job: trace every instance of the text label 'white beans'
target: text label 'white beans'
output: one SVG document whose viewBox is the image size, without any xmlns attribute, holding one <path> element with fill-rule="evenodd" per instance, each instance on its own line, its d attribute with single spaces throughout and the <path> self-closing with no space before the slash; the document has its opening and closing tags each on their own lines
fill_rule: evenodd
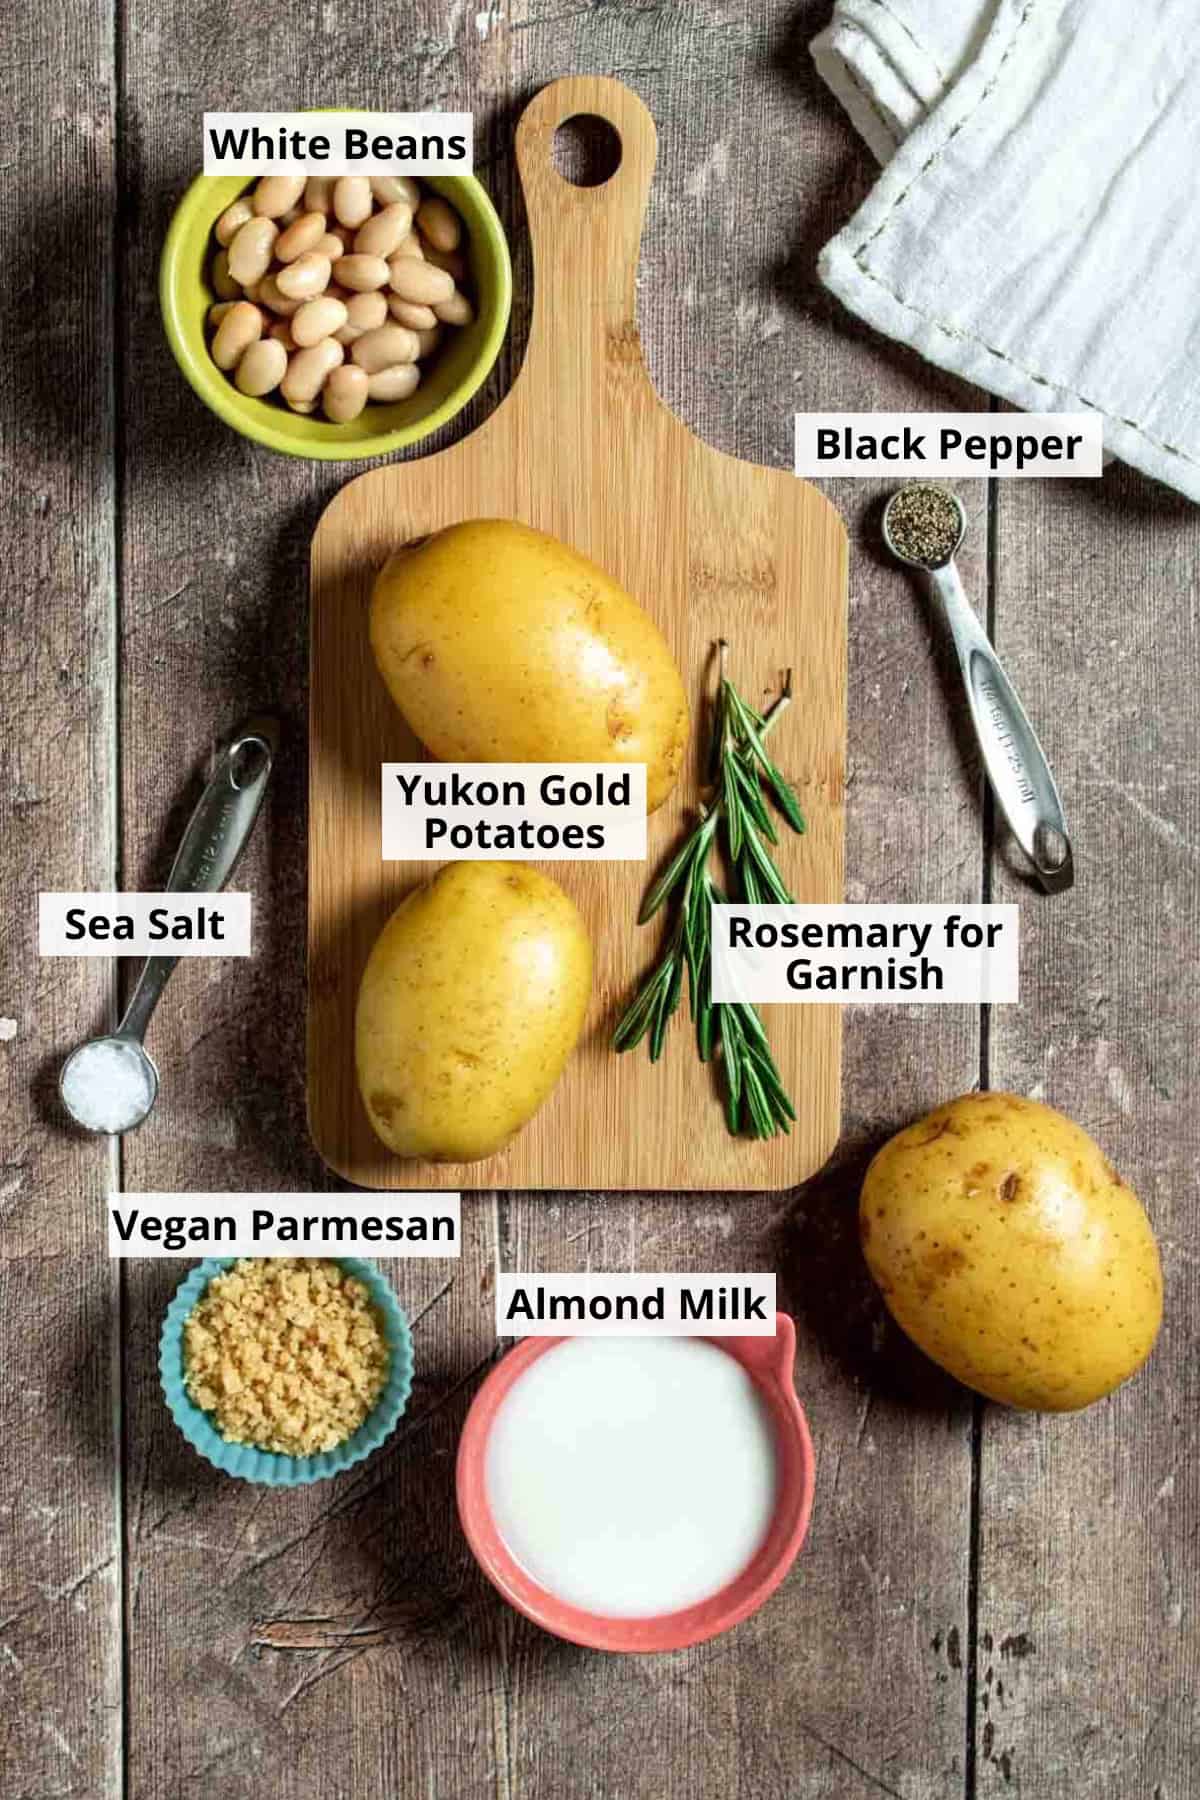
<svg viewBox="0 0 1200 1800">
<path fill-rule="evenodd" d="M 473 168 L 473 116 L 469 113 L 265 112 L 205 112 L 203 119 L 204 175 L 334 176 L 407 176 L 468 174 Z"/>
<path fill-rule="evenodd" d="M 646 816 L 646 767 L 645 763 L 565 764 L 513 763 L 385 763 L 382 767 L 382 860 L 452 861 L 457 860 L 645 861 L 647 851 Z"/>
</svg>

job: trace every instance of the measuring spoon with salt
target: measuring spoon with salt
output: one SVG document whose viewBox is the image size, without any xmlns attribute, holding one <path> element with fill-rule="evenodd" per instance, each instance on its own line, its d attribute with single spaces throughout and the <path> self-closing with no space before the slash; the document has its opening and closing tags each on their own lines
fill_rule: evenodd
<svg viewBox="0 0 1200 1800">
<path fill-rule="evenodd" d="M 947 489 L 915 483 L 894 492 L 883 514 L 883 538 L 894 558 L 923 574 L 929 594 L 939 602 L 955 645 L 973 724 L 988 779 L 1008 824 L 1047 893 L 1063 892 L 1073 885 L 1073 858 L 1061 801 L 1048 761 L 1023 707 L 965 593 L 954 559 L 966 530 L 966 516 L 959 498 Z"/>
<path fill-rule="evenodd" d="M 68 1114 L 84 1129 L 115 1136 L 141 1124 L 153 1108 L 159 1089 L 159 1070 L 141 1042 L 178 957 L 154 955 L 145 961 L 131 999 L 115 1033 L 85 1042 L 70 1055 L 60 1072 L 59 1093 Z M 220 754 L 211 777 L 189 821 L 169 875 L 166 892 L 217 892 L 227 884 L 253 829 L 271 771 L 278 740 L 278 724 L 272 719 L 258 716 L 246 722 Z"/>
</svg>

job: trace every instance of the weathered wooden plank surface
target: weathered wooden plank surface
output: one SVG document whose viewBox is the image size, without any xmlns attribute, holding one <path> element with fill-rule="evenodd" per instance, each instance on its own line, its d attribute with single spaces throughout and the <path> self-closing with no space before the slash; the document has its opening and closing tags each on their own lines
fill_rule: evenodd
<svg viewBox="0 0 1200 1800">
<path fill-rule="evenodd" d="M 883 1324 L 862 1269 L 854 1223 L 857 1178 L 869 1148 L 901 1120 L 978 1079 L 978 1020 L 954 1008 L 848 1014 L 844 1138 L 830 1175 L 794 1196 L 512 1198 L 506 1205 L 500 1255 L 508 1268 L 777 1269 L 780 1303 L 798 1316 L 797 1381 L 814 1429 L 820 1480 L 812 1534 L 795 1573 L 760 1615 L 728 1638 L 646 1663 L 570 1652 L 520 1622 L 513 1631 L 509 1707 L 511 1793 L 547 1800 L 605 1793 L 654 1800 L 740 1795 L 843 1800 L 880 1793 L 957 1796 L 963 1785 L 971 1401 L 918 1370 Z M 627 7 L 541 24 L 537 7 L 511 13 L 515 89 L 529 92 L 563 68 L 615 70 L 637 87 L 659 124 L 659 162 L 642 251 L 639 322 L 651 372 L 664 398 L 707 442 L 756 461 L 785 466 L 791 458 L 791 411 L 804 406 L 919 407 L 937 404 L 926 378 L 830 322 L 812 277 L 812 255 L 870 175 L 865 158 L 808 73 L 804 33 L 783 43 L 789 11 L 717 7 L 664 13 Z M 983 865 L 972 774 L 963 770 L 940 696 L 941 670 L 907 584 L 875 557 L 877 494 L 858 482 L 833 491 L 852 533 L 848 896 L 857 899 L 977 898 Z M 896 744 L 905 745 L 905 780 L 896 782 Z M 779 651 L 801 663 L 803 642 Z"/>
<path fill-rule="evenodd" d="M 1195 1435 L 1197 910 L 1196 514 L 1120 471 L 1092 484 L 1005 484 L 997 497 L 999 644 L 1049 744 L 1075 831 L 1080 886 L 1064 902 L 1029 897 L 998 857 L 995 896 L 1025 901 L 1024 1005 L 979 1021 L 953 1008 L 850 1014 L 843 1143 L 827 1177 L 791 1199 L 482 1198 L 466 1208 L 463 1263 L 398 1266 L 397 1285 L 418 1322 L 419 1384 L 402 1435 L 358 1476 L 289 1496 L 238 1488 L 198 1463 L 162 1414 L 154 1363 L 158 1325 L 179 1266 L 130 1265 L 122 1369 L 114 1369 L 116 1286 L 103 1253 L 101 1202 L 118 1160 L 55 1123 L 52 1071 L 66 1046 L 110 1014 L 112 980 L 104 964 L 36 962 L 31 895 L 41 886 L 108 886 L 117 874 L 112 787 L 120 771 L 122 881 L 160 881 L 209 747 L 254 705 L 279 709 L 287 736 L 276 789 L 244 871 L 260 905 L 254 962 L 184 966 L 152 1035 L 165 1080 L 161 1111 L 124 1149 L 128 1188 L 304 1188 L 327 1180 L 307 1145 L 302 1098 L 305 543 L 340 475 L 258 454 L 212 422 L 175 373 L 158 326 L 153 269 L 170 206 L 194 168 L 204 106 L 350 103 L 475 106 L 484 174 L 515 239 L 519 294 L 510 349 L 465 430 L 509 380 L 524 340 L 529 277 L 510 153 L 515 114 L 537 84 L 569 70 L 614 72 L 641 91 L 660 123 L 660 165 L 643 254 L 642 333 L 659 390 L 710 443 L 784 465 L 793 406 L 952 408 L 978 399 L 849 323 L 812 285 L 813 256 L 865 191 L 871 164 L 808 72 L 806 43 L 829 9 L 711 0 L 699 8 L 421 5 L 405 14 L 402 57 L 380 60 L 378 15 L 357 0 L 269 17 L 241 0 L 224 15 L 137 0 L 122 14 L 119 271 L 123 357 L 111 356 L 114 65 L 108 13 L 54 9 L 0 49 L 0 92 L 32 130 L 37 185 L 0 196 L 0 234 L 20 278 L 6 289 L 4 553 L 10 581 L 3 654 L 1 1019 L 0 1243 L 0 1397 L 7 1434 L 0 1517 L 0 1763 L 5 1794 L 118 1794 L 125 1719 L 130 1796 L 416 1794 L 537 1800 L 996 1795 L 1082 1800 L 1116 1793 L 1185 1800 L 1199 1765 Z M 497 1256 L 508 1267 L 775 1268 L 800 1328 L 798 1375 L 822 1464 L 810 1545 L 784 1590 L 734 1637 L 660 1660 L 603 1658 L 556 1643 L 507 1612 L 473 1570 L 452 1512 L 453 1450 L 468 1400 L 494 1348 L 490 1290 Z M 852 1203 L 865 1154 L 894 1125 L 981 1077 L 1044 1095 L 1089 1124 L 1149 1203 L 1165 1249 L 1168 1330 L 1149 1371 L 1108 1407 L 1057 1422 L 982 1411 L 978 1543 L 971 1545 L 971 1401 L 932 1373 L 884 1325 L 855 1253 Z M 834 487 L 853 532 L 849 898 L 975 899 L 984 878 L 977 767 L 945 705 L 953 670 L 906 585 L 876 560 L 876 497 L 861 483 Z M 119 760 L 111 644 L 116 560 L 123 569 Z M 973 594 L 987 592 L 982 488 L 965 573 Z M 123 1392 L 124 1545 L 118 1537 L 115 1402 Z M 113 368 L 122 418 L 114 523 Z M 24 257 L 35 201 L 43 255 Z M 121 1574 L 129 1677 L 121 1693 Z"/>
<path fill-rule="evenodd" d="M 6 574 L 0 669 L 0 1172 L 0 1408 L 5 1440 L 0 1472 L 0 1785 L 8 1795 L 104 1795 L 120 1791 L 121 1669 L 116 1445 L 113 1412 L 118 1290 L 104 1251 L 103 1203 L 115 1165 L 107 1147 L 68 1134 L 54 1109 L 55 1062 L 65 1047 L 110 1021 L 111 973 L 103 963 L 38 960 L 36 894 L 43 889 L 113 886 L 115 845 L 111 791 L 113 634 L 112 351 L 113 88 L 107 58 L 111 21 L 107 7 L 89 3 L 28 13 L 0 45 L 0 96 L 21 174 L 0 192 L 0 246 L 6 272 L 0 304 L 4 354 L 0 367 L 0 556 Z"/>
<path fill-rule="evenodd" d="M 285 735 L 273 793 L 239 877 L 257 898 L 254 962 L 183 967 L 152 1033 L 164 1080 L 159 1112 L 127 1149 L 126 1184 L 132 1189 L 301 1189 L 331 1185 L 308 1141 L 303 1099 L 304 883 L 307 544 L 317 516 L 346 473 L 272 456 L 242 443 L 211 418 L 179 380 L 157 322 L 154 267 L 170 210 L 197 166 L 201 109 L 246 103 L 248 69 L 264 104 L 328 104 L 332 57 L 346 101 L 370 107 L 459 103 L 488 112 L 486 76 L 465 70 L 441 6 L 408 10 L 404 94 L 378 53 L 378 13 L 302 6 L 284 19 L 242 3 L 215 21 L 208 13 L 135 4 L 127 14 L 122 179 L 135 227 L 127 241 L 124 281 L 139 358 L 127 365 L 122 761 L 128 879 L 161 880 L 171 856 L 168 809 L 194 786 L 204 752 L 255 707 L 279 713 Z M 491 1272 L 491 1202 L 466 1210 L 462 1264 L 398 1265 L 397 1285 L 418 1325 L 418 1378 L 406 1425 L 386 1454 L 333 1486 L 265 1493 L 231 1484 L 199 1462 L 164 1415 L 155 1370 L 157 1331 L 179 1267 L 131 1265 L 125 1367 L 128 1407 L 129 1793 L 140 1798 L 216 1791 L 322 1800 L 351 1793 L 478 1794 L 494 1757 L 486 1671 L 494 1626 L 451 1508 L 453 1451 L 474 1376 L 494 1344 L 479 1289 Z"/>
<path fill-rule="evenodd" d="M 1061 1800 L 1128 1794 L 1178 1800 L 1195 1792 L 1200 1762 L 1200 1567 L 1195 1548 L 1200 1495 L 1195 1423 L 1200 1414 L 1200 1232 L 1195 1203 L 1200 1107 L 1197 1046 L 1200 916 L 1200 723 L 1193 700 L 1200 677 L 1195 591 L 1200 574 L 1200 521 L 1195 508 L 1115 466 L 1100 483 L 1000 484 L 996 565 L 998 646 L 1040 728 L 1064 793 L 1078 872 L 1075 892 L 1049 902 L 1027 892 L 999 854 L 995 897 L 1022 901 L 1022 1005 L 995 1011 L 990 1040 L 991 1084 L 1046 1098 L 1090 1128 L 1147 1205 L 1163 1248 L 1167 1320 L 1157 1352 L 1141 1375 L 1109 1403 L 1061 1420 L 986 1412 L 982 1459 L 978 1740 L 979 1794 Z"/>
</svg>

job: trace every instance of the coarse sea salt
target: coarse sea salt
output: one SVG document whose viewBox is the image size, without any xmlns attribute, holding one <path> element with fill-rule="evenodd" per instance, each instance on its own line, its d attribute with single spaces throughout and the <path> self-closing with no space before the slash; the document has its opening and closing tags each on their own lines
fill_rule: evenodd
<svg viewBox="0 0 1200 1800">
<path fill-rule="evenodd" d="M 151 1067 L 138 1046 L 118 1038 L 103 1038 L 85 1044 L 71 1056 L 63 1070 L 60 1087 L 62 1098 L 72 1117 L 85 1128 L 100 1132 L 118 1133 L 140 1122 L 154 1103 L 156 1088 Z"/>
</svg>

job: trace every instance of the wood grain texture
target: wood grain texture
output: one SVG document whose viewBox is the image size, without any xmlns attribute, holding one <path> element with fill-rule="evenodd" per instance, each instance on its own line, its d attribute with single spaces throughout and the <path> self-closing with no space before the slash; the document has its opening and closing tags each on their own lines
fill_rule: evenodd
<svg viewBox="0 0 1200 1800">
<path fill-rule="evenodd" d="M 823 1176 L 790 1195 L 711 1194 L 700 1197 L 514 1195 L 501 1200 L 500 1258 L 508 1269 L 775 1269 L 799 1330 L 796 1378 L 818 1441 L 818 1504 L 801 1562 L 762 1614 L 731 1638 L 642 1667 L 574 1653 L 518 1626 L 509 1710 L 513 1792 L 541 1800 L 744 1795 L 759 1800 L 864 1800 L 877 1795 L 956 1796 L 963 1792 L 970 1489 L 970 1408 L 890 1331 L 858 1255 L 854 1210 L 864 1159 L 890 1129 L 978 1077 L 978 1019 L 955 1008 L 846 1009 L 843 1140 Z M 514 88 L 528 92 L 562 68 L 621 71 L 647 102 L 659 127 L 659 161 L 644 233 L 638 291 L 640 329 L 650 374 L 666 405 L 706 442 L 758 464 L 789 468 L 795 408 L 916 408 L 979 404 L 977 396 L 892 353 L 850 322 L 834 321 L 812 260 L 870 180 L 869 161 L 812 74 L 806 46 L 824 8 L 700 7 L 669 12 L 624 6 L 562 17 L 531 5 L 513 13 Z M 878 485 L 848 481 L 828 487 L 851 532 L 847 897 L 855 899 L 977 898 L 982 864 L 976 771 L 965 763 L 941 694 L 952 664 L 932 637 L 917 597 L 878 556 Z M 967 579 L 985 589 L 986 505 L 982 484 L 968 499 L 975 523 Z"/>
<path fill-rule="evenodd" d="M 61 1131 L 51 1089 L 62 1051 L 112 1010 L 105 964 L 36 963 L 30 897 L 38 886 L 107 885 L 115 872 L 110 794 L 120 762 L 125 881 L 160 880 L 210 745 L 253 704 L 281 711 L 289 745 L 244 875 L 258 899 L 259 958 L 181 969 L 154 1030 L 164 1109 L 126 1148 L 128 1187 L 317 1187 L 328 1179 L 305 1136 L 303 1019 L 306 544 L 342 477 L 258 453 L 218 428 L 180 380 L 159 333 L 152 278 L 169 208 L 194 169 L 203 106 L 326 104 L 473 106 L 480 168 L 513 240 L 518 292 L 509 346 L 487 390 L 433 448 L 460 439 L 507 391 L 528 333 L 533 274 L 510 145 L 520 103 L 564 70 L 616 74 L 638 90 L 659 124 L 660 158 L 642 249 L 637 313 L 651 379 L 676 416 L 718 450 L 786 470 L 792 409 L 978 407 L 977 396 L 844 318 L 813 281 L 812 260 L 873 179 L 869 160 L 808 69 L 807 40 L 828 19 L 828 0 L 567 6 L 524 0 L 479 14 L 439 0 L 406 9 L 402 55 L 381 57 L 379 12 L 356 0 L 272 12 L 239 0 L 219 11 L 135 0 L 122 10 L 117 252 L 122 355 L 111 349 L 112 20 L 89 6 L 56 9 L 10 35 L 0 56 L 0 92 L 31 135 L 28 178 L 0 191 L 0 230 L 16 280 L 5 292 L 3 551 L 9 583 L 2 663 L 0 1013 L 19 1028 L 0 1040 L 0 1393 L 8 1452 L 0 1485 L 0 1787 L 18 1796 L 118 1796 L 124 1716 L 129 1800 L 339 1800 L 375 1794 L 458 1800 L 1002 1800 L 1190 1800 L 1196 1772 L 1196 1269 L 1197 767 L 1196 512 L 1116 469 L 1098 485 L 1004 483 L 997 492 L 998 641 L 1053 756 L 1082 862 L 1074 895 L 1045 903 L 997 863 L 995 896 L 1023 902 L 1025 1003 L 990 1019 L 982 1073 L 1075 1111 L 1146 1198 L 1163 1241 L 1169 1318 L 1148 1371 L 1110 1405 L 1057 1422 L 981 1412 L 980 1535 L 972 1557 L 971 1404 L 913 1357 L 884 1322 L 854 1246 L 853 1207 L 862 1161 L 886 1131 L 981 1077 L 979 1017 L 959 1008 L 851 1009 L 846 1020 L 844 1138 L 825 1176 L 790 1195 L 482 1195 L 465 1204 L 463 1262 L 395 1267 L 417 1334 L 419 1386 L 402 1435 L 361 1477 L 287 1496 L 218 1482 L 164 1419 L 153 1365 L 158 1326 L 180 1266 L 129 1268 L 122 1382 L 110 1380 L 115 1288 L 100 1238 L 109 1153 Z M 454 1444 L 471 1392 L 496 1350 L 490 1302 L 495 1268 L 667 1268 L 775 1267 L 801 1332 L 796 1369 L 821 1461 L 814 1525 L 798 1568 L 759 1618 L 725 1640 L 665 1659 L 601 1658 L 548 1639 L 504 1608 L 467 1559 L 450 1500 Z M 985 870 L 977 766 L 960 728 L 952 665 L 914 595 L 878 560 L 875 488 L 850 481 L 829 488 L 852 529 L 847 891 L 851 899 L 977 899 Z M 127 1704 L 122 1706 L 113 1401 L 124 1391 Z M 988 501 L 973 492 L 968 591 L 988 593 Z M 118 561 L 122 660 L 110 657 Z M 113 488 L 112 371 L 122 447 Z M 111 724 L 120 677 L 121 756 Z"/>
<path fill-rule="evenodd" d="M 121 1642 L 118 1450 L 114 1412 L 118 1319 L 116 1278 L 105 1252 L 102 1209 L 116 1166 L 108 1146 L 69 1132 L 54 1101 L 58 1059 L 81 1037 L 112 1022 L 112 970 L 102 962 L 38 959 L 37 892 L 112 887 L 115 867 L 111 688 L 115 668 L 113 516 L 113 92 L 109 8 L 86 2 L 11 18 L 0 60 L 0 101 L 23 176 L 0 191 L 0 248 L 7 272 L 0 295 L 0 538 L 5 584 L 0 646 L 0 1330 L 0 1787 L 7 1796 L 106 1796 L 119 1792 L 121 1773 Z"/>
<path fill-rule="evenodd" d="M 1200 1415 L 1200 1231 L 1194 1193 L 1200 1147 L 1197 1021 L 1200 1016 L 1200 790 L 1196 779 L 1200 726 L 1191 698 L 1200 680 L 1195 593 L 1200 574 L 1200 517 L 1194 507 L 1114 465 L 1100 483 L 1000 484 L 995 571 L 997 644 L 1040 729 L 1063 792 L 1077 857 L 1077 888 L 1051 903 L 1030 892 L 1003 839 L 996 858 L 996 897 L 1022 904 L 1022 1005 L 996 1010 L 991 1027 L 990 1082 L 1058 1105 L 1090 1129 L 1147 1206 L 1162 1248 L 1166 1291 L 1164 1332 L 1147 1368 L 1108 1402 L 1063 1420 L 1018 1417 L 987 1409 L 980 1492 L 978 1791 L 981 1796 L 1037 1795 L 1038 1800 L 1096 1800 L 1119 1793 L 1174 1799 L 1194 1792 L 1200 1763 L 1200 1565 L 1195 1552 L 1200 1490 L 1195 1424 Z"/>
<path fill-rule="evenodd" d="M 207 413 L 180 378 L 162 334 L 155 289 L 157 259 L 172 208 L 197 168 L 201 109 L 248 105 L 251 65 L 262 105 L 327 104 L 330 83 L 370 108 L 408 104 L 378 51 L 379 17 L 354 6 L 344 19 L 304 6 L 285 22 L 244 0 L 220 13 L 134 3 L 125 13 L 122 289 L 130 357 L 123 362 L 123 600 L 121 769 L 125 878 L 130 885 L 161 883 L 213 746 L 251 709 L 275 711 L 284 729 L 271 791 L 237 880 L 254 895 L 256 952 L 252 961 L 181 965 L 150 1033 L 164 1082 L 154 1117 L 125 1147 L 125 1186 L 136 1191 L 317 1189 L 335 1185 L 311 1148 L 304 1112 L 304 840 L 307 546 L 317 518 L 345 474 L 268 454 L 236 438 Z M 454 1278 L 417 1327 L 418 1385 L 392 1461 L 372 1461 L 371 1481 L 264 1494 L 222 1481 L 181 1441 L 162 1405 L 155 1365 L 162 1314 L 184 1267 L 152 1262 L 128 1264 L 124 1355 L 128 1652 L 128 1791 L 132 1800 L 203 1800 L 216 1791 L 292 1800 L 341 1800 L 350 1792 L 478 1794 L 491 1759 L 482 1676 L 492 1626 L 448 1503 L 453 1448 L 475 1371 L 495 1341 L 481 1287 L 491 1274 L 491 1205 L 464 1216 L 464 1256 L 455 1267 L 394 1265 L 401 1299 L 415 1317 Z M 453 50 L 440 4 L 409 10 L 404 77 L 426 104 L 476 107 L 481 161 L 489 155 L 489 91 Z M 273 1644 L 274 1629 L 319 1615 L 341 1625 L 337 1655 Z M 388 1641 L 359 1656 L 356 1624 L 378 1605 L 389 1628 Z M 474 1697 L 450 1716 L 442 1701 L 466 1680 Z"/>
<path fill-rule="evenodd" d="M 649 868 L 631 863 L 576 863 L 556 871 L 587 922 L 596 955 L 592 1004 L 581 1042 L 551 1099 L 505 1151 L 471 1166 L 396 1160 L 376 1139 L 358 1095 L 352 1056 L 355 998 L 369 948 L 401 895 L 431 873 L 425 864 L 380 864 L 379 763 L 420 753 L 375 673 L 364 626 L 372 578 L 394 548 L 464 518 L 517 518 L 582 550 L 633 594 L 660 624 L 683 673 L 696 722 L 688 765 L 675 793 L 649 820 L 650 868 L 666 861 L 703 793 L 700 740 L 716 640 L 730 637 L 739 684 L 756 705 L 765 706 L 795 659 L 796 698 L 772 738 L 772 751 L 798 790 L 809 828 L 802 839 L 784 833 L 777 860 L 798 900 L 832 901 L 842 894 L 842 805 L 845 746 L 845 534 L 838 516 L 812 486 L 709 450 L 661 404 L 644 370 L 635 315 L 638 250 L 655 157 L 654 122 L 630 89 L 598 76 L 552 83 L 525 109 L 515 139 L 536 261 L 532 328 L 522 373 L 501 408 L 463 444 L 419 463 L 378 469 L 351 481 L 323 516 L 313 543 L 311 652 L 309 1102 L 313 1137 L 328 1163 L 364 1187 L 783 1188 L 813 1173 L 833 1150 L 840 1112 L 840 1014 L 836 1006 L 767 1008 L 773 1053 L 799 1114 L 791 1133 L 764 1142 L 732 1137 L 686 1025 L 673 1031 L 663 1062 L 649 1073 L 643 1053 L 614 1056 L 610 1034 L 660 936 L 635 923 Z M 622 143 L 621 165 L 603 186 L 576 187 L 554 168 L 553 137 L 563 120 L 584 116 L 608 120 Z"/>
</svg>

